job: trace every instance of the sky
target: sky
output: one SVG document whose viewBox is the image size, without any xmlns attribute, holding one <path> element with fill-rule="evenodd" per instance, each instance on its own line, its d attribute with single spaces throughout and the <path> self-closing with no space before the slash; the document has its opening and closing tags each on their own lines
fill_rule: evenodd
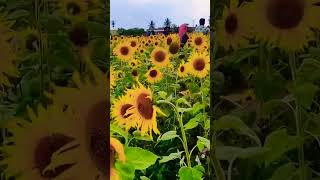
<svg viewBox="0 0 320 180">
<path fill-rule="evenodd" d="M 115 20 L 115 28 L 142 28 L 147 29 L 150 22 L 152 19 L 155 23 L 156 27 L 163 27 L 164 22 L 167 17 L 171 20 L 173 24 L 179 25 L 183 23 L 188 23 L 191 27 L 194 21 L 194 25 L 199 24 L 199 19 L 203 17 L 206 19 L 206 25 L 208 25 L 208 21 L 210 14 L 210 0 L 111 0 L 110 5 L 111 13 L 110 20 Z"/>
</svg>

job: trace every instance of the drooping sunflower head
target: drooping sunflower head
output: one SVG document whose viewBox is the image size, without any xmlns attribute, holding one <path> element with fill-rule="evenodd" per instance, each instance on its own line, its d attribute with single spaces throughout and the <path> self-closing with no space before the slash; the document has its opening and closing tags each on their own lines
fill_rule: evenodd
<svg viewBox="0 0 320 180">
<path fill-rule="evenodd" d="M 310 28 L 320 28 L 319 17 L 320 19 L 319 11 L 320 7 L 315 5 L 317 1 L 315 0 L 260 0 L 262 1 L 257 1 L 252 4 L 252 11 L 256 15 L 252 17 L 256 25 L 254 26 L 256 33 L 257 38 L 268 42 L 272 46 L 278 47 L 284 50 L 289 51 L 298 51 L 302 49 L 308 42 L 311 36 L 311 32 Z"/>
<path fill-rule="evenodd" d="M 120 43 L 116 46 L 114 50 L 114 54 L 121 60 L 126 61 L 130 61 L 128 60 L 132 59 L 133 55 L 134 55 L 134 51 L 131 47 L 130 43 L 126 42 L 121 42 L 123 43 Z"/>
<path fill-rule="evenodd" d="M 194 76 L 201 78 L 203 78 L 208 75 L 210 68 L 210 58 L 208 54 L 206 53 L 194 53 L 193 55 L 189 57 L 189 61 L 187 64 L 188 67 L 187 68 L 189 73 Z"/>
<path fill-rule="evenodd" d="M 59 0 L 59 13 L 72 23 L 75 23 L 86 20 L 88 17 L 88 5 L 86 1 L 84 0 Z"/>
<path fill-rule="evenodd" d="M 135 119 L 132 119 L 132 114 L 128 113 L 128 110 L 133 107 L 133 106 L 130 101 L 130 97 L 127 95 L 120 97 L 113 102 L 111 103 L 113 104 L 111 108 L 111 116 L 115 119 L 115 123 L 125 127 L 126 130 L 128 130 L 133 127 L 134 129 L 137 125 L 137 121 L 136 123 Z"/>
<path fill-rule="evenodd" d="M 160 70 L 156 68 L 151 68 L 146 74 L 147 79 L 149 83 L 153 84 L 159 82 L 162 78 L 163 75 L 162 74 Z"/>
<path fill-rule="evenodd" d="M 164 48 L 160 47 L 156 47 L 156 49 L 155 47 L 151 54 L 151 60 L 154 65 L 158 67 L 162 67 L 167 66 L 170 62 L 170 57 L 168 51 Z"/>
<path fill-rule="evenodd" d="M 136 120 L 137 122 L 138 127 L 141 131 L 141 135 L 147 134 L 151 136 L 152 135 L 152 131 L 157 134 L 161 133 L 158 131 L 157 127 L 156 112 L 161 112 L 159 108 L 158 108 L 153 104 L 152 95 L 152 91 L 149 89 L 144 87 L 143 85 L 139 84 L 138 86 L 128 92 L 130 97 L 132 98 L 132 103 L 133 107 L 128 110 L 128 114 L 132 114 L 132 118 Z"/>
<path fill-rule="evenodd" d="M 186 66 L 186 65 L 183 61 L 178 68 L 178 73 L 177 71 L 178 76 L 184 78 L 182 77 L 186 77 L 188 74 L 187 67 L 189 66 Z"/>
</svg>

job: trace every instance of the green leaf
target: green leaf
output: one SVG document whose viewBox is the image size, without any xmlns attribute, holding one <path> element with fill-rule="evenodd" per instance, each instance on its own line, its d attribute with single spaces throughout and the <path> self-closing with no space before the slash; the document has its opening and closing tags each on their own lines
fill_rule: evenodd
<svg viewBox="0 0 320 180">
<path fill-rule="evenodd" d="M 176 104 L 177 106 L 181 104 L 184 104 L 188 106 L 188 107 L 192 107 L 193 106 L 189 103 L 191 102 L 189 102 L 184 98 L 178 98 L 180 99 L 176 100 Z"/>
<path fill-rule="evenodd" d="M 314 59 L 308 58 L 309 59 L 305 59 L 299 68 L 297 76 L 300 81 L 305 81 L 314 82 L 320 79 L 320 73 L 319 71 L 320 67 L 320 63 L 319 61 Z"/>
<path fill-rule="evenodd" d="M 129 163 L 126 163 L 124 164 L 120 162 L 116 162 L 115 166 L 117 171 L 119 172 L 119 176 L 120 175 L 122 180 L 132 180 L 134 178 L 135 174 L 135 170 L 133 165 Z"/>
<path fill-rule="evenodd" d="M 200 122 L 206 117 L 202 114 L 197 114 L 199 115 L 195 115 L 197 116 L 193 118 L 188 121 L 189 122 L 184 125 L 185 130 L 192 129 L 198 126 L 199 122 Z"/>
<path fill-rule="evenodd" d="M 159 163 L 165 163 L 172 160 L 176 159 L 181 158 L 181 154 L 184 152 L 182 151 L 183 152 L 173 153 L 172 153 L 168 156 L 163 156 L 161 160 L 160 159 Z"/>
<path fill-rule="evenodd" d="M 160 141 L 164 141 L 176 138 L 176 137 L 180 137 L 178 136 L 176 131 L 169 131 L 163 134 L 158 138 L 158 143 Z"/>
<path fill-rule="evenodd" d="M 203 104 L 199 102 L 198 102 L 194 104 L 192 108 L 192 112 L 194 115 L 198 113 L 200 111 L 205 108 L 205 104 Z"/>
<path fill-rule="evenodd" d="M 272 176 L 269 180 L 290 180 L 296 175 L 297 169 L 293 163 L 289 163 L 287 164 L 286 164 L 282 166 L 275 170 L 275 171 Z"/>
<path fill-rule="evenodd" d="M 293 149 L 296 148 L 299 143 L 299 138 L 295 136 L 292 136 L 288 135 L 286 129 L 280 129 L 282 130 L 275 131 L 268 135 L 265 141 L 264 148 L 271 150 L 267 152 L 264 155 L 265 163 L 268 165 L 272 162 L 278 159 L 285 153 L 288 151 Z"/>
<path fill-rule="evenodd" d="M 259 155 L 264 153 L 268 151 L 267 150 L 263 148 L 259 147 L 253 147 L 243 148 L 231 146 L 217 146 L 216 149 L 216 155 L 218 159 L 222 160 L 226 160 L 230 161 L 235 159 L 238 158 L 245 159 Z"/>
<path fill-rule="evenodd" d="M 132 133 L 135 139 L 146 141 L 153 141 L 153 140 L 150 136 L 144 135 L 146 136 L 141 136 L 141 135 L 140 131 L 137 130 Z"/>
<path fill-rule="evenodd" d="M 149 151 L 146 150 L 139 147 L 127 147 L 125 148 L 126 162 L 129 163 L 133 164 L 135 169 L 138 170 L 142 170 L 146 169 L 155 163 L 158 158 L 158 156 Z"/>
<path fill-rule="evenodd" d="M 150 180 L 148 177 L 144 176 L 140 176 L 140 179 L 143 180 Z"/>
<path fill-rule="evenodd" d="M 160 97 L 160 98 L 165 99 L 167 98 L 167 93 L 164 91 L 159 91 L 158 93 Z"/>
<path fill-rule="evenodd" d="M 319 89 L 319 87 L 311 83 L 305 82 L 306 83 L 302 83 L 298 84 L 291 89 L 293 90 L 291 90 L 295 97 L 301 105 L 305 107 L 306 108 L 310 108 L 311 105 L 314 98 L 316 94 Z"/>
<path fill-rule="evenodd" d="M 197 139 L 197 144 L 200 151 L 199 144 L 201 148 L 202 146 L 201 146 L 202 144 L 205 148 L 206 146 L 210 151 L 210 141 L 207 139 L 203 137 L 199 136 L 197 136 L 198 140 Z M 200 149 L 202 150 L 203 148 Z"/>
<path fill-rule="evenodd" d="M 113 124 L 110 124 L 110 130 L 111 134 L 116 133 L 120 135 L 126 139 L 128 138 L 128 133 L 118 126 Z"/>
<path fill-rule="evenodd" d="M 20 9 L 22 10 L 15 10 L 13 13 L 9 14 L 10 15 L 6 18 L 13 20 L 11 19 L 17 19 L 25 17 L 30 15 L 30 12 L 26 10 Z"/>
<path fill-rule="evenodd" d="M 188 167 L 181 167 L 179 170 L 179 174 L 180 180 L 202 180 L 203 173 L 197 169 L 192 168 Z"/>
<path fill-rule="evenodd" d="M 250 137 L 259 145 L 261 145 L 260 139 L 259 138 L 254 131 L 249 128 L 241 119 L 235 116 L 229 115 L 225 115 L 227 116 L 224 116 L 214 122 L 214 131 L 217 132 L 223 130 L 234 130 L 236 131 L 240 134 L 246 135 Z"/>
</svg>

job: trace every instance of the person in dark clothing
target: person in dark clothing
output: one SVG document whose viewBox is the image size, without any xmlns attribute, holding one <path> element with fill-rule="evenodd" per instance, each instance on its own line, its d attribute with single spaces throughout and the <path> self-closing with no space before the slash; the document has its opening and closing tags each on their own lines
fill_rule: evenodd
<svg viewBox="0 0 320 180">
<path fill-rule="evenodd" d="M 179 31 L 179 35 L 181 47 L 183 47 L 185 45 L 189 38 L 187 34 L 188 26 L 188 24 L 182 24 L 181 26 L 180 24 Z"/>
<path fill-rule="evenodd" d="M 163 34 L 166 36 L 170 34 L 170 26 L 169 28 L 168 26 L 164 28 L 164 30 Z"/>
</svg>

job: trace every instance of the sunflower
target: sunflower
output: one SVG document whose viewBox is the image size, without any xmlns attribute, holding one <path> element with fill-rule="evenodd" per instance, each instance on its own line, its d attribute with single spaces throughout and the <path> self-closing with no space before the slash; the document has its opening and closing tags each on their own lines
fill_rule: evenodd
<svg viewBox="0 0 320 180">
<path fill-rule="evenodd" d="M 140 84 L 134 88 L 128 91 L 128 94 L 131 98 L 131 100 L 133 107 L 127 110 L 127 114 L 131 114 L 133 120 L 134 118 L 136 122 L 137 120 L 137 127 L 141 130 L 141 134 L 142 136 L 146 134 L 148 134 L 151 138 L 152 134 L 152 131 L 157 134 L 159 134 L 160 133 L 157 127 L 157 120 L 156 118 L 157 112 L 163 114 L 159 108 L 154 105 L 153 106 L 152 97 L 152 93 L 150 89 L 149 88 L 145 88 L 142 84 L 138 83 Z"/>
<path fill-rule="evenodd" d="M 202 53 L 195 53 L 189 57 L 189 61 L 187 64 L 187 69 L 189 70 L 188 72 L 192 75 L 201 78 L 203 78 L 208 75 L 210 67 L 210 58 L 208 54 Z"/>
<path fill-rule="evenodd" d="M 180 42 L 178 41 L 174 41 L 169 45 L 167 47 L 168 51 L 170 54 L 170 55 L 174 57 L 175 56 L 179 54 L 180 50 Z"/>
<path fill-rule="evenodd" d="M 168 36 L 164 38 L 164 43 L 167 47 L 168 46 L 173 42 L 180 42 L 179 38 L 177 34 L 172 34 L 168 35 Z"/>
<path fill-rule="evenodd" d="M 88 19 L 88 5 L 86 1 L 87 0 L 58 0 L 59 12 L 62 15 L 68 20 L 73 23 L 81 22 Z"/>
<path fill-rule="evenodd" d="M 19 56 L 23 56 L 27 53 L 32 52 L 36 52 L 40 47 L 40 39 L 39 34 L 37 30 L 33 28 L 28 28 L 24 30 L 16 33 L 14 37 L 12 38 L 11 42 L 13 47 L 15 51 Z"/>
<path fill-rule="evenodd" d="M 229 8 L 225 8 L 223 14 L 222 20 L 218 21 L 217 28 L 217 34 L 219 34 L 219 36 L 217 36 L 217 40 L 218 44 L 223 46 L 226 49 L 232 48 L 235 49 L 245 46 L 248 42 L 247 38 L 249 34 L 249 30 L 250 26 L 246 23 L 245 14 L 246 8 L 242 7 L 244 6 L 238 7 L 238 2 L 235 0 L 231 0 Z"/>
<path fill-rule="evenodd" d="M 139 76 L 139 74 L 137 70 L 138 69 L 135 69 L 131 71 L 131 74 L 134 79 L 137 80 Z"/>
<path fill-rule="evenodd" d="M 128 41 L 129 42 L 132 49 L 135 50 L 138 48 L 139 44 L 138 40 L 136 39 L 138 38 L 129 38 Z"/>
<path fill-rule="evenodd" d="M 87 78 L 81 79 L 79 73 L 74 72 L 73 81 L 75 85 L 75 88 L 63 87 L 53 87 L 53 94 L 47 94 L 47 96 L 53 100 L 53 103 L 63 109 L 70 110 L 73 114 L 74 123 L 76 124 L 77 128 L 71 127 L 68 131 L 78 140 L 76 141 L 81 145 L 64 158 L 59 158 L 60 153 L 56 153 L 52 160 L 52 164 L 57 164 L 61 160 L 69 162 L 77 161 L 78 162 L 68 173 L 74 176 L 74 179 L 93 179 L 97 178 L 106 179 L 108 175 L 107 164 L 109 160 L 107 152 L 108 148 L 108 131 L 107 124 L 110 119 L 108 111 L 110 110 L 110 101 L 107 90 L 107 76 L 91 63 L 87 63 L 89 72 L 91 78 Z M 84 172 L 83 174 L 79 174 L 79 172 Z M 50 170 L 51 166 L 46 169 Z"/>
<path fill-rule="evenodd" d="M 133 58 L 134 51 L 131 47 L 131 45 L 127 42 L 124 42 L 120 43 L 116 46 L 114 50 L 114 54 L 121 60 L 128 61 Z"/>
<path fill-rule="evenodd" d="M 186 64 L 183 62 L 179 65 L 178 70 L 178 72 L 177 73 L 179 77 L 183 77 L 182 78 L 187 76 L 188 75 L 187 68 Z"/>
<path fill-rule="evenodd" d="M 151 54 L 151 59 L 152 63 L 156 66 L 161 67 L 167 66 L 170 62 L 170 58 L 169 54 L 167 50 L 161 47 L 158 47 L 154 48 L 154 49 Z"/>
<path fill-rule="evenodd" d="M 136 68 L 139 64 L 138 60 L 134 59 L 129 62 L 129 66 L 132 68 Z"/>
<path fill-rule="evenodd" d="M 55 166 L 56 171 L 46 171 L 46 167 L 50 164 L 52 155 L 61 147 L 75 140 L 73 136 L 62 126 L 72 118 L 72 114 L 54 106 L 49 107 L 45 110 L 41 105 L 37 109 L 37 116 L 34 111 L 28 108 L 28 112 L 31 122 L 24 120 L 14 120 L 7 126 L 8 130 L 14 135 L 5 140 L 5 144 L 1 149 L 5 156 L 5 158 L 2 163 L 7 164 L 6 174 L 10 176 L 18 176 L 18 179 L 26 180 L 35 179 L 42 180 L 58 178 L 74 165 L 73 163 L 65 163 Z"/>
<path fill-rule="evenodd" d="M 111 137 L 110 140 L 110 172 L 110 176 L 111 180 L 120 180 L 119 176 L 115 168 L 114 169 L 114 165 L 116 161 L 116 156 L 118 157 L 119 161 L 121 161 L 123 164 L 126 160 L 126 159 L 123 146 L 117 139 Z"/>
<path fill-rule="evenodd" d="M 203 50 L 206 45 L 207 47 L 208 42 L 206 41 L 208 41 L 206 37 L 206 36 L 201 33 L 193 33 L 191 37 L 192 41 L 192 46 L 197 49 L 199 50 Z"/>
<path fill-rule="evenodd" d="M 125 126 L 125 129 L 128 130 L 132 127 L 134 127 L 134 129 L 137 125 L 137 122 L 130 116 L 133 114 L 129 114 L 127 113 L 129 109 L 133 107 L 130 101 L 130 97 L 129 97 L 127 95 L 120 97 L 114 101 L 112 106 L 111 109 L 111 116 L 115 119 L 115 123 L 121 125 Z"/>
<path fill-rule="evenodd" d="M 255 32 L 258 39 L 264 40 L 268 42 L 271 46 L 275 46 L 287 51 L 297 51 L 302 49 L 307 44 L 310 37 L 312 33 L 310 28 L 320 28 L 320 22 L 319 24 L 320 14 L 320 7 L 315 5 L 319 0 L 260 0 L 252 3 L 253 23 L 255 23 Z"/>
<path fill-rule="evenodd" d="M 156 68 L 151 68 L 146 74 L 148 82 L 152 84 L 159 82 L 162 78 L 163 75 L 162 75 L 161 71 Z"/>
<path fill-rule="evenodd" d="M 247 105 L 255 101 L 256 99 L 256 97 L 253 89 L 249 89 L 245 91 L 243 92 L 245 93 L 241 94 L 240 104 L 241 103 L 243 105 Z"/>
<path fill-rule="evenodd" d="M 111 67 L 110 68 L 110 74 L 109 72 L 110 78 L 110 87 L 111 89 L 115 87 L 116 86 L 116 82 L 117 78 L 115 70 Z"/>
</svg>

